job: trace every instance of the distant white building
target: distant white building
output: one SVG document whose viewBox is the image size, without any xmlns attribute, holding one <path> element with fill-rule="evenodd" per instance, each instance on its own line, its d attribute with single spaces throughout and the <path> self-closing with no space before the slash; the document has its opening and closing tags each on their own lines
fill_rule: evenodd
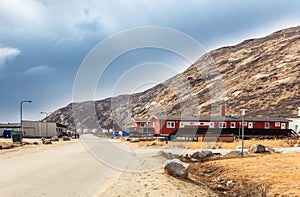
<svg viewBox="0 0 300 197">
<path fill-rule="evenodd" d="M 300 117 L 297 117 L 293 118 L 287 118 L 293 121 L 289 123 L 289 128 L 292 129 L 299 134 L 300 132 Z"/>
<path fill-rule="evenodd" d="M 59 123 L 53 122 L 32 121 L 22 121 L 22 125 L 23 137 L 50 137 L 60 135 L 64 133 L 67 133 L 67 126 L 63 125 Z"/>
<path fill-rule="evenodd" d="M 292 129 L 299 134 L 300 132 L 300 107 L 298 107 L 298 115 L 297 117 L 289 118 L 287 118 L 293 121 L 289 123 L 289 128 Z"/>
<path fill-rule="evenodd" d="M 22 129 L 23 137 L 51 137 L 55 135 L 59 135 L 65 133 L 67 133 L 67 126 L 63 125 L 59 123 L 53 122 L 52 122 L 32 121 L 22 121 Z M 0 136 L 2 136 L 4 130 L 20 130 L 21 128 L 20 123 L 11 123 L 7 124 L 0 124 Z"/>
</svg>

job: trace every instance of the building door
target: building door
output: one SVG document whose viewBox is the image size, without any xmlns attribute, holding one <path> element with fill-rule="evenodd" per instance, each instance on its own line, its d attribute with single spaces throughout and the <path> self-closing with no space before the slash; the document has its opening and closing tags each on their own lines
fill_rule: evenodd
<svg viewBox="0 0 300 197">
<path fill-rule="evenodd" d="M 253 128 L 253 122 L 248 122 L 248 128 Z"/>
<path fill-rule="evenodd" d="M 281 123 L 281 129 L 286 129 L 286 123 Z"/>
</svg>

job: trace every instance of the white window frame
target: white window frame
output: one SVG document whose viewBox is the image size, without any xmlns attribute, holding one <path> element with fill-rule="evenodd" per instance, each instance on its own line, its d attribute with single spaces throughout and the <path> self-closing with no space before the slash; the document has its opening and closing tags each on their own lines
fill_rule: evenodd
<svg viewBox="0 0 300 197">
<path fill-rule="evenodd" d="M 271 128 L 270 127 L 270 122 L 265 122 L 264 124 L 264 128 L 267 129 Z"/>
<path fill-rule="evenodd" d="M 226 122 L 219 122 L 219 128 L 226 128 Z"/>
<path fill-rule="evenodd" d="M 253 128 L 254 127 L 254 123 L 252 122 L 248 122 L 248 128 Z"/>
<path fill-rule="evenodd" d="M 175 128 L 175 121 L 167 121 L 167 128 Z"/>
<path fill-rule="evenodd" d="M 214 122 L 210 122 L 209 127 L 210 128 L 214 128 L 215 127 L 215 123 Z"/>
<path fill-rule="evenodd" d="M 230 128 L 236 128 L 236 122 L 231 122 L 230 124 Z"/>
<path fill-rule="evenodd" d="M 243 127 L 247 126 L 247 122 L 243 121 L 245 122 L 242 122 L 242 126 L 245 126 Z"/>
<path fill-rule="evenodd" d="M 280 127 L 281 126 L 280 122 L 275 122 L 275 127 Z"/>
</svg>

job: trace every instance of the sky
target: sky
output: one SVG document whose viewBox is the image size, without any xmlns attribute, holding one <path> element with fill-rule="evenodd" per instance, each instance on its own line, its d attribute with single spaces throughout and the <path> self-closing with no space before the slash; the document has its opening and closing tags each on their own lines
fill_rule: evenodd
<svg viewBox="0 0 300 197">
<path fill-rule="evenodd" d="M 117 0 L 108 1 L 76 0 L 0 0 L 0 88 L 1 92 L 0 103 L 0 122 L 19 122 L 20 100 L 32 100 L 32 103 L 23 103 L 23 119 L 38 120 L 45 116 L 39 112 L 51 112 L 72 102 L 74 86 L 78 73 L 86 58 L 97 45 L 127 30 L 148 26 L 168 28 L 178 31 L 196 40 L 207 51 L 224 46 L 237 44 L 246 39 L 264 36 L 281 29 L 300 25 L 300 0 L 274 0 L 270 1 L 252 0 L 239 1 L 235 0 L 188 0 L 184 1 L 174 0 L 131 0 L 127 1 Z M 99 78 L 94 94 L 94 100 L 125 93 L 138 92 L 155 85 L 185 70 L 192 63 L 175 54 L 166 50 L 145 47 L 127 52 L 117 57 Z M 113 52 L 124 41 L 120 41 L 115 45 L 106 49 L 107 53 Z M 132 80 L 139 83 L 132 84 Z M 131 78 L 131 82 L 126 83 Z"/>
</svg>

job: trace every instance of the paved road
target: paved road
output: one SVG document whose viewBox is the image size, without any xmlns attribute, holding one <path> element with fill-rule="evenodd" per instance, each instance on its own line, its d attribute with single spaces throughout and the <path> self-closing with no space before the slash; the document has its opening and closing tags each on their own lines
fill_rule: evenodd
<svg viewBox="0 0 300 197">
<path fill-rule="evenodd" d="M 72 143 L 72 144 L 56 147 L 55 148 L 37 153 L 13 157 L 0 160 L 0 196 L 83 196 L 97 196 L 97 194 L 102 192 L 117 179 L 122 172 L 114 169 L 100 162 L 86 150 L 86 146 L 82 143 Z M 90 136 L 86 136 L 91 140 L 95 140 L 96 137 Z M 94 147 L 97 145 L 94 142 Z"/>
</svg>

